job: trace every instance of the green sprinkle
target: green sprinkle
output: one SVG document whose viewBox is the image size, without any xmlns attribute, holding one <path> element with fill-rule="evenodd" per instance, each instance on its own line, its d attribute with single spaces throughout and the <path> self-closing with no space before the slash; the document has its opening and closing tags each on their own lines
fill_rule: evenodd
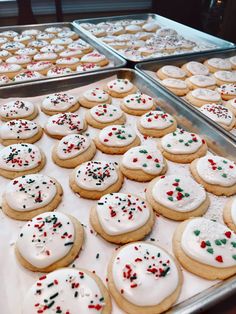
<svg viewBox="0 0 236 314">
<path fill-rule="evenodd" d="M 167 144 L 167 147 L 171 147 L 171 145 L 169 144 Z"/>
<path fill-rule="evenodd" d="M 222 166 L 221 168 L 220 166 L 216 169 L 221 170 L 222 170 Z"/>
<path fill-rule="evenodd" d="M 211 246 L 211 244 L 209 240 L 205 241 L 205 242 L 207 246 Z"/>
<path fill-rule="evenodd" d="M 176 178 L 175 177 L 175 182 L 179 182 L 181 180 Z"/>
<path fill-rule="evenodd" d="M 200 230 L 194 230 L 194 234 L 197 236 L 199 236 L 200 232 Z"/>
<path fill-rule="evenodd" d="M 185 197 L 189 197 L 191 195 L 189 193 L 185 193 L 184 195 Z"/>
<path fill-rule="evenodd" d="M 145 163 L 141 166 L 146 167 L 147 167 L 147 164 Z"/>
<path fill-rule="evenodd" d="M 235 249 L 236 247 L 236 242 L 231 242 L 231 244 Z"/>
<path fill-rule="evenodd" d="M 168 200 L 173 201 L 173 197 L 168 197 Z"/>
<path fill-rule="evenodd" d="M 220 239 L 221 243 L 226 244 L 227 240 L 225 239 L 221 239 L 221 241 Z"/>
<path fill-rule="evenodd" d="M 236 259 L 236 255 L 233 255 L 232 257 L 235 261 Z"/>
<path fill-rule="evenodd" d="M 227 178 L 227 174 L 223 173 L 225 174 L 222 174 L 222 177 Z"/>
<path fill-rule="evenodd" d="M 213 252 L 214 252 L 212 248 L 208 248 L 207 251 L 208 253 L 213 254 Z"/>
<path fill-rule="evenodd" d="M 219 246 L 221 245 L 221 241 L 217 239 L 216 241 L 215 239 L 215 243 L 218 247 Z"/>
</svg>

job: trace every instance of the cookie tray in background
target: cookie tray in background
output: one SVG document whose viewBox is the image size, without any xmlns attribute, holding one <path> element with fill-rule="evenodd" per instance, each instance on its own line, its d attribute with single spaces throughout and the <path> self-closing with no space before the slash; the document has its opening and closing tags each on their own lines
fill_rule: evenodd
<svg viewBox="0 0 236 314">
<path fill-rule="evenodd" d="M 228 131 L 202 113 L 194 106 L 189 103 L 182 97 L 177 96 L 168 89 L 162 85 L 159 81 L 158 77 L 156 76 L 156 72 L 162 67 L 166 65 L 182 66 L 184 64 L 190 61 L 194 61 L 203 62 L 210 58 L 229 58 L 232 56 L 236 55 L 236 49 L 232 49 L 219 52 L 210 52 L 204 53 L 197 55 L 180 56 L 167 60 L 160 60 L 145 62 L 136 65 L 135 68 L 146 77 L 156 84 L 160 88 L 164 90 L 171 95 L 184 106 L 187 107 L 194 112 L 199 116 L 206 120 L 208 124 L 213 124 L 218 131 L 224 134 L 229 137 L 234 141 L 236 140 L 236 129 Z"/>
<path fill-rule="evenodd" d="M 126 66 L 126 61 L 120 56 L 115 53 L 106 47 L 101 45 L 95 40 L 77 28 L 70 22 L 62 22 L 60 23 L 52 23 L 38 24 L 9 26 L 0 27 L 0 33 L 6 31 L 15 31 L 20 33 L 26 30 L 31 29 L 35 29 L 43 31 L 45 29 L 49 27 L 67 27 L 76 32 L 80 36 L 78 37 L 82 39 L 89 44 L 96 50 L 107 57 L 110 63 L 106 66 L 96 70 L 90 70 L 89 73 L 98 72 L 105 69 L 114 69 Z M 73 70 L 73 73 L 62 76 L 66 77 L 74 75 L 83 75 L 85 73 L 79 73 Z M 25 84 L 26 80 L 21 82 L 12 82 L 4 86 L 19 84 Z M 45 78 L 39 79 L 36 81 L 41 81 L 47 79 L 54 79 L 45 76 Z"/>
<path fill-rule="evenodd" d="M 162 27 L 172 28 L 187 39 L 195 42 L 200 46 L 193 51 L 186 51 L 181 52 L 181 55 L 191 54 L 192 55 L 200 53 L 203 51 L 215 51 L 220 50 L 231 49 L 235 48 L 235 44 L 217 37 L 211 35 L 195 29 L 159 15 L 151 13 L 144 13 L 142 14 L 137 14 L 117 16 L 105 17 L 82 19 L 74 20 L 73 25 L 79 29 L 84 33 L 89 35 L 91 38 L 95 39 L 99 42 L 101 46 L 106 47 L 120 55 L 128 61 L 130 65 L 134 66 L 137 63 L 144 61 L 163 59 L 163 58 L 168 59 L 176 55 L 180 54 L 180 52 L 170 53 L 162 53 L 158 55 L 151 57 L 145 57 L 141 60 L 129 57 L 126 56 L 117 50 L 111 47 L 100 39 L 96 37 L 79 25 L 82 23 L 89 23 L 96 24 L 104 22 L 116 22 L 129 19 L 130 20 L 143 19 L 145 20 L 150 19 L 158 23 Z"/>
<path fill-rule="evenodd" d="M 0 88 L 1 102 L 7 101 L 7 99 L 16 97 L 27 98 L 39 106 L 44 95 L 61 91 L 69 91 L 73 95 L 77 95 L 89 88 L 102 87 L 112 79 L 117 78 L 126 78 L 130 80 L 143 92 L 157 99 L 160 108 L 174 116 L 179 126 L 189 131 L 198 133 L 206 139 L 209 146 L 209 154 L 214 153 L 236 161 L 236 142 L 221 132 L 211 123 L 207 124 L 203 118 L 170 94 L 140 73 L 129 69 L 117 69 L 79 76 L 52 79 L 39 82 L 30 82 L 23 85 L 15 85 Z M 51 149 L 56 141 L 45 135 L 36 144 L 44 150 L 47 158 L 46 167 L 41 171 L 54 177 L 62 184 L 64 191 L 64 198 L 57 210 L 74 215 L 78 219 L 85 225 L 85 243 L 78 259 L 74 263 L 75 267 L 82 267 L 95 271 L 105 283 L 106 275 L 106 265 L 116 245 L 107 242 L 92 232 L 88 221 L 89 211 L 95 201 L 78 198 L 70 189 L 68 183 L 68 177 L 72 169 L 64 169 L 57 166 L 51 160 Z M 15 221 L 5 216 L 0 211 L 0 234 L 1 238 L 0 249 L 0 267 L 3 271 L 1 290 L 0 307 L 5 314 L 20 314 L 21 302 L 26 292 L 40 274 L 30 272 L 17 264 L 14 254 L 14 242 L 24 222 Z M 184 284 L 178 303 L 169 311 L 181 314 L 196 313 L 236 292 L 236 275 L 224 281 L 211 281 L 200 278 L 183 270 L 184 278 Z M 157 217 L 155 225 L 151 234 L 147 236 L 145 240 L 152 240 L 154 244 L 159 244 L 171 252 L 172 235 L 178 223 L 161 217 Z M 208 218 L 222 220 L 221 206 L 228 198 L 210 195 L 211 205 L 206 215 Z M 120 192 L 131 193 L 143 196 L 147 183 L 136 182 L 126 179 Z M 177 164 L 168 161 L 169 173 L 179 173 L 189 175 L 188 165 Z M 116 156 L 107 155 L 97 151 L 95 159 L 99 160 L 120 161 L 121 156 Z M 156 139 L 140 136 L 143 145 L 156 145 Z M 135 127 L 137 117 L 127 115 L 127 123 Z M 47 116 L 41 112 L 38 118 L 41 125 L 46 122 Z M 10 181 L 0 177 L 0 191 L 4 190 L 5 184 Z M 90 127 L 86 132 L 92 137 L 96 135 L 98 131 Z M 124 313 L 113 303 L 113 314 L 119 314 Z M 78 112 L 83 115 L 87 109 L 81 107 Z M 96 256 L 99 251 L 99 260 Z"/>
</svg>

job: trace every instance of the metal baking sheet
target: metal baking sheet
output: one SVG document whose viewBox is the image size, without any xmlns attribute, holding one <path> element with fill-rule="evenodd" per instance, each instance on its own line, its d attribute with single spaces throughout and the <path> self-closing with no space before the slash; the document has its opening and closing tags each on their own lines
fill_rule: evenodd
<svg viewBox="0 0 236 314">
<path fill-rule="evenodd" d="M 170 65 L 181 66 L 186 63 L 190 61 L 194 61 L 203 62 L 207 59 L 216 57 L 223 58 L 228 58 L 232 56 L 236 55 L 236 49 L 231 49 L 226 51 L 216 52 L 211 52 L 203 53 L 199 55 L 191 56 L 192 55 L 186 56 L 181 56 L 173 58 L 170 60 L 161 60 L 145 62 L 136 65 L 135 68 L 145 76 L 150 79 L 161 88 L 168 92 L 174 97 L 179 100 L 182 104 L 189 107 L 193 111 L 197 114 L 205 119 L 209 123 L 214 125 L 218 130 L 234 140 L 236 140 L 236 135 L 235 131 L 228 131 L 202 113 L 194 106 L 190 104 L 182 97 L 177 96 L 161 84 L 155 74 L 158 70 L 160 68 L 165 65 Z"/>
<path fill-rule="evenodd" d="M 102 46 L 95 40 L 80 30 L 71 23 L 69 22 L 62 22 L 60 23 L 52 23 L 38 24 L 24 25 L 8 26 L 0 27 L 0 33 L 4 31 L 12 30 L 20 33 L 24 31 L 25 30 L 33 28 L 34 29 L 43 30 L 48 27 L 68 27 L 72 30 L 76 32 L 80 37 L 82 39 L 88 43 L 95 49 L 106 56 L 106 57 L 110 62 L 111 63 L 106 66 L 96 70 L 88 71 L 89 73 L 93 73 L 101 71 L 105 69 L 114 69 L 126 66 L 126 62 L 123 58 L 104 46 Z M 75 75 L 84 75 L 84 73 L 82 73 L 74 72 L 74 73 L 62 76 L 64 77 L 69 77 Z M 12 82 L 8 84 L 6 84 L 6 86 L 20 84 L 25 84 L 26 80 L 21 82 Z M 47 79 L 52 79 L 54 78 L 44 77 L 46 78 L 39 79 L 36 81 L 41 81 Z"/>
<path fill-rule="evenodd" d="M 86 74 L 81 77 L 75 76 L 68 78 L 59 78 L 38 82 L 31 82 L 20 85 L 0 88 L 1 103 L 10 98 L 18 97 L 30 99 L 39 105 L 43 95 L 61 91 L 69 91 L 73 94 L 77 95 L 92 86 L 102 86 L 107 82 L 115 77 L 129 79 L 143 92 L 158 99 L 159 107 L 173 115 L 177 119 L 179 127 L 204 136 L 207 140 L 210 153 L 215 153 L 236 161 L 235 151 L 236 143 L 222 133 L 217 133 L 214 126 L 210 124 L 206 124 L 204 119 L 191 110 L 147 78 L 142 74 L 136 71 L 128 69 L 118 69 L 116 70 L 109 70 L 94 74 Z M 106 275 L 106 266 L 111 253 L 117 246 L 105 241 L 91 232 L 88 222 L 88 212 L 95 201 L 78 198 L 70 189 L 68 185 L 68 175 L 72 170 L 58 167 L 50 159 L 52 145 L 57 141 L 45 135 L 37 144 L 44 150 L 47 157 L 46 167 L 41 171 L 53 176 L 63 185 L 64 193 L 64 198 L 58 209 L 63 212 L 72 214 L 85 225 L 86 241 L 83 249 L 74 265 L 93 270 L 105 281 Z M 0 266 L 4 271 L 0 288 L 0 307 L 3 314 L 20 314 L 22 299 L 29 288 L 40 275 L 24 269 L 16 262 L 14 255 L 14 242 L 24 222 L 15 221 L 5 216 L 0 211 L 0 233 L 1 237 L 0 252 L 3 252 L 0 261 Z M 197 313 L 222 299 L 236 292 L 236 275 L 224 281 L 209 281 L 200 278 L 183 270 L 184 276 L 184 284 L 178 304 L 173 307 L 169 312 L 181 314 Z M 158 216 L 153 231 L 146 239 L 154 238 L 155 243 L 159 244 L 171 252 L 171 236 L 178 223 Z M 210 195 L 212 204 L 207 213 L 207 218 L 223 219 L 218 205 L 226 202 L 227 198 Z M 129 193 L 133 191 L 138 195 L 143 196 L 147 183 L 140 183 L 126 180 L 120 192 Z M 188 173 L 188 166 L 168 161 L 169 171 L 173 173 Z M 119 161 L 121 156 L 108 156 L 98 151 L 94 159 L 101 160 L 107 158 L 112 161 Z M 149 145 L 156 143 L 154 139 L 140 136 L 143 143 Z M 42 126 L 48 117 L 42 112 L 37 119 Z M 134 126 L 137 117 L 128 115 L 127 123 Z M 0 177 L 0 188 L 2 191 L 8 180 Z M 89 127 L 87 131 L 92 137 L 99 131 Z M 124 313 L 114 304 L 113 313 L 118 314 Z M 83 115 L 87 109 L 81 107 L 78 112 Z M 98 250 L 100 254 L 99 261 L 95 257 Z M 165 237 L 167 228 L 169 237 Z"/>
<path fill-rule="evenodd" d="M 207 50 L 210 51 L 214 51 L 227 49 L 231 49 L 235 48 L 235 44 L 217 37 L 211 35 L 182 24 L 169 19 L 159 15 L 151 13 L 147 13 L 143 14 L 138 14 L 117 16 L 83 19 L 74 20 L 73 25 L 75 26 L 86 34 L 88 34 L 93 38 L 100 42 L 101 45 L 108 47 L 113 51 L 120 55 L 128 61 L 132 65 L 140 62 L 165 58 L 168 59 L 178 54 L 185 55 L 191 54 L 192 55 L 200 53 Z M 152 19 L 156 22 L 161 26 L 171 28 L 177 31 L 181 35 L 187 39 L 192 40 L 197 43 L 203 43 L 210 44 L 211 47 L 206 48 L 198 51 L 191 51 L 172 54 L 167 53 L 159 55 L 155 57 L 145 57 L 141 60 L 129 58 L 102 41 L 101 39 L 94 36 L 79 25 L 82 23 L 90 23 L 97 24 L 103 22 L 116 22 L 120 20 L 125 20 L 127 19 L 133 20 L 136 19 Z"/>
</svg>

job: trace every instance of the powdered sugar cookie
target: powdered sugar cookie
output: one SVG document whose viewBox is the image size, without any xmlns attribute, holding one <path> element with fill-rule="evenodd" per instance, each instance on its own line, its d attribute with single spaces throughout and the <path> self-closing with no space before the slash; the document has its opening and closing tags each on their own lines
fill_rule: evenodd
<svg viewBox="0 0 236 314">
<path fill-rule="evenodd" d="M 137 126 L 140 132 L 144 135 L 155 137 L 161 137 L 171 132 L 175 131 L 177 127 L 177 123 L 173 117 L 169 114 L 161 111 L 150 111 L 142 116 L 138 122 L 137 121 Z"/>
<path fill-rule="evenodd" d="M 186 100 L 196 107 L 200 107 L 204 105 L 205 104 L 212 103 L 216 103 L 216 104 L 221 102 L 221 96 L 219 92 L 218 91 L 204 88 L 198 88 L 189 92 L 186 96 Z"/>
<path fill-rule="evenodd" d="M 84 314 L 90 314 L 93 312 L 97 314 L 110 314 L 112 307 L 110 297 L 104 285 L 99 277 L 93 273 L 83 269 L 63 268 L 40 277 L 38 281 L 30 288 L 24 300 L 22 314 L 36 314 L 40 311 L 45 311 L 45 303 L 47 303 L 47 312 L 55 313 L 59 311 L 62 313 L 76 313 L 79 309 Z M 50 299 L 51 295 L 55 298 Z M 48 309 L 49 304 L 50 305 L 49 312 Z"/>
<path fill-rule="evenodd" d="M 0 152 L 0 175 L 6 178 L 12 179 L 18 177 L 19 175 L 23 175 L 35 173 L 39 172 L 45 165 L 46 159 L 44 154 L 36 145 L 32 144 L 24 143 L 19 144 L 13 144 L 4 148 Z"/>
<path fill-rule="evenodd" d="M 169 160 L 180 163 L 188 163 L 192 162 L 195 158 L 201 157 L 205 155 L 207 151 L 207 145 L 204 139 L 202 139 L 198 134 L 188 132 L 182 129 L 178 129 L 174 132 L 166 135 L 161 139 L 161 145 L 163 152 L 163 156 Z"/>
<path fill-rule="evenodd" d="M 209 74 L 209 70 L 208 67 L 203 64 L 199 62 L 194 61 L 190 61 L 182 66 L 182 68 L 188 76 L 197 75 L 203 75 L 205 76 Z"/>
<path fill-rule="evenodd" d="M 76 98 L 73 96 L 67 93 L 55 93 L 45 97 L 43 101 L 42 100 L 41 108 L 44 113 L 48 115 L 53 115 L 58 113 L 69 112 L 73 112 L 79 109 L 79 104 Z"/>
<path fill-rule="evenodd" d="M 71 173 L 70 178 L 70 186 L 72 190 L 76 193 L 78 193 L 81 197 L 91 199 L 100 199 L 103 195 L 111 193 L 118 192 L 122 186 L 123 182 L 123 175 L 119 169 L 117 163 L 113 163 L 104 161 L 89 161 L 84 163 L 79 166 Z"/>
<path fill-rule="evenodd" d="M 109 125 L 120 124 L 124 124 L 126 121 L 126 117 L 124 113 L 122 112 L 120 108 L 110 104 L 98 104 L 100 105 L 95 106 L 88 111 L 87 111 L 85 116 L 87 123 L 93 127 L 100 129 L 102 129 L 107 126 Z"/>
<path fill-rule="evenodd" d="M 224 84 L 220 86 L 217 90 L 221 95 L 222 99 L 227 101 L 228 100 L 235 98 L 236 98 L 236 84 Z"/>
<path fill-rule="evenodd" d="M 216 195 L 223 195 L 230 196 L 236 193 L 236 167 L 233 161 L 231 161 L 223 157 L 217 156 L 206 156 L 195 160 L 191 163 L 190 168 L 193 176 L 198 183 L 202 184 L 207 191 L 212 193 Z"/>
<path fill-rule="evenodd" d="M 55 210 L 61 201 L 63 193 L 62 187 L 61 186 L 56 179 L 50 177 L 42 174 L 29 174 L 18 177 L 8 183 L 5 190 L 3 194 L 2 205 L 3 212 L 10 217 L 14 219 L 21 220 L 29 220 L 38 215 L 47 212 Z"/>
<path fill-rule="evenodd" d="M 164 66 L 157 71 L 157 75 L 161 80 L 169 78 L 180 79 L 184 80 L 186 78 L 186 74 L 183 70 L 176 66 L 169 65 L 165 65 L 167 66 Z"/>
<path fill-rule="evenodd" d="M 195 76 L 188 77 L 186 80 L 186 82 L 189 88 L 192 89 L 204 88 L 209 89 L 215 89 L 216 85 L 216 80 L 213 76 L 197 75 L 193 75 Z"/>
<path fill-rule="evenodd" d="M 15 119 L 20 119 L 24 118 L 28 120 L 32 120 L 38 115 L 38 111 L 36 107 L 33 103 L 28 101 L 17 99 L 18 100 L 11 101 L 1 105 L 0 108 L 0 119 L 3 121 L 7 121 Z"/>
<path fill-rule="evenodd" d="M 105 89 L 112 97 L 121 98 L 125 97 L 129 95 L 137 92 L 137 88 L 127 79 L 116 79 L 111 81 L 107 84 L 107 85 Z"/>
<path fill-rule="evenodd" d="M 137 94 L 132 94 L 125 97 L 120 105 L 122 110 L 129 114 L 138 116 L 141 115 L 142 115 L 151 110 L 154 110 L 156 102 L 155 101 L 151 96 L 141 93 L 135 93 Z"/>
<path fill-rule="evenodd" d="M 93 206 L 90 213 L 90 222 L 95 231 L 103 237 L 107 241 L 115 243 L 122 244 L 139 240 L 145 237 L 151 230 L 155 220 L 152 208 L 145 200 L 135 195 L 120 193 L 114 193 L 110 194 L 107 194 L 100 198 L 96 206 Z"/>
<path fill-rule="evenodd" d="M 101 67 L 106 66 L 108 63 L 109 65 L 109 60 L 107 59 L 105 55 L 101 54 L 98 52 L 93 52 L 86 54 L 83 56 L 82 56 L 81 60 L 80 60 L 82 64 L 85 63 L 93 63 Z"/>
<path fill-rule="evenodd" d="M 160 82 L 160 83 L 176 95 L 179 96 L 183 96 L 187 94 L 189 90 L 186 82 L 180 79 L 179 79 L 168 78 L 161 81 Z"/>
<path fill-rule="evenodd" d="M 103 152 L 109 154 L 123 154 L 131 148 L 136 146 L 140 144 L 140 140 L 135 131 L 135 130 L 128 126 L 122 125 L 111 125 L 102 129 L 99 133 L 98 137 L 94 139 L 96 147 Z"/>
<path fill-rule="evenodd" d="M 44 128 L 45 133 L 50 136 L 57 139 L 60 139 L 65 136 L 71 134 L 76 134 L 84 132 L 87 128 L 87 124 L 78 114 L 67 112 L 68 113 L 63 113 L 54 115 L 49 118 Z"/>
<path fill-rule="evenodd" d="M 94 156 L 96 152 L 96 148 L 94 143 L 89 137 L 78 134 L 71 134 L 62 138 L 54 147 L 52 151 L 52 158 L 54 162 L 58 165 L 62 167 L 69 168 L 74 168 L 79 165 L 86 161 L 91 160 Z"/>
<path fill-rule="evenodd" d="M 179 224 L 174 234 L 173 241 L 173 247 L 174 253 L 181 264 L 185 268 L 189 271 L 199 276 L 209 280 L 222 279 L 228 278 L 236 273 L 236 235 L 225 226 L 217 222 L 203 218 L 193 218 L 195 219 L 190 219 Z"/>
<path fill-rule="evenodd" d="M 202 113 L 220 125 L 225 129 L 229 131 L 233 129 L 235 125 L 236 121 L 236 120 L 233 113 L 226 107 L 222 105 L 216 104 L 206 104 L 199 108 L 199 109 Z"/>
<path fill-rule="evenodd" d="M 36 71 L 24 70 L 26 71 L 21 72 L 14 77 L 13 80 L 15 82 L 29 81 L 34 80 L 38 80 L 44 78 L 44 76 L 38 72 Z"/>
<path fill-rule="evenodd" d="M 49 272 L 66 266 L 73 262 L 73 261 L 79 253 L 83 243 L 84 233 L 83 228 L 80 223 L 75 217 L 57 212 L 52 213 L 50 212 L 46 212 L 35 217 L 26 223 L 21 230 L 15 245 L 15 253 L 18 260 L 23 267 L 35 272 Z"/>
<path fill-rule="evenodd" d="M 5 124 L 3 124 L 0 128 L 0 141 L 2 145 L 6 146 L 17 143 L 30 143 L 32 144 L 37 141 L 42 137 L 43 133 L 43 131 L 41 127 L 35 122 L 27 120 L 19 119 L 17 120 L 13 120 L 9 121 Z"/>
<path fill-rule="evenodd" d="M 12 64 L 2 63 L 4 64 L 0 64 L 0 75 L 6 75 L 11 79 L 15 77 L 22 69 L 22 67 L 18 64 Z"/>
<path fill-rule="evenodd" d="M 220 70 L 230 70 L 232 69 L 230 61 L 226 59 L 220 58 L 212 58 L 205 61 L 204 64 L 205 65 L 208 67 L 209 71 L 213 73 Z"/>
<path fill-rule="evenodd" d="M 48 71 L 52 66 L 52 62 L 46 61 L 39 61 L 37 62 L 31 62 L 31 63 L 27 65 L 27 70 L 32 71 L 36 71 L 42 75 L 46 75 Z"/>
<path fill-rule="evenodd" d="M 236 83 L 236 72 L 234 71 L 216 71 L 214 74 L 215 79 L 216 77 L 216 82 L 218 86 L 220 86 L 224 84 L 235 83 Z"/>
<path fill-rule="evenodd" d="M 105 91 L 99 88 L 92 88 L 94 89 L 90 89 L 83 93 L 82 96 L 79 97 L 78 100 L 81 105 L 86 108 L 91 108 L 99 104 L 105 104 L 103 103 L 110 104 L 112 100 L 108 93 Z"/>
<path fill-rule="evenodd" d="M 132 180 L 142 182 L 149 181 L 156 177 L 156 176 L 164 174 L 167 170 L 167 164 L 160 151 L 155 147 L 151 147 L 143 145 L 141 146 L 133 147 L 126 152 L 123 156 L 121 163 L 120 168 L 123 174 L 128 178 Z"/>
<path fill-rule="evenodd" d="M 226 204 L 223 211 L 223 217 L 224 221 L 229 228 L 235 232 L 236 232 L 236 199 L 235 197 L 231 199 L 226 203 Z M 236 244 L 235 245 L 236 247 Z"/>
<path fill-rule="evenodd" d="M 173 258 L 166 251 L 159 247 L 150 243 L 142 242 L 134 242 L 121 247 L 115 251 L 108 265 L 108 288 L 119 307 L 127 313 L 132 314 L 136 313 L 139 314 L 146 313 L 144 314 L 160 313 L 164 312 L 176 302 L 180 293 L 182 285 L 182 274 L 180 268 Z"/>
<path fill-rule="evenodd" d="M 47 73 L 47 77 L 54 77 L 66 75 L 71 74 L 73 73 L 71 69 L 67 67 L 53 66 L 52 69 L 51 67 Z"/>
<path fill-rule="evenodd" d="M 177 175 L 165 175 L 167 176 L 162 176 L 155 179 L 149 183 L 146 193 L 146 198 L 157 212 L 162 215 L 170 219 L 175 220 L 184 220 L 196 216 L 200 216 L 204 214 L 208 208 L 210 203 L 209 199 L 203 187 L 195 181 L 189 176 Z"/>
<path fill-rule="evenodd" d="M 235 116 L 236 116 L 236 98 L 234 98 L 229 100 L 228 100 L 226 104 L 226 107 L 231 111 L 232 111 Z"/>
</svg>

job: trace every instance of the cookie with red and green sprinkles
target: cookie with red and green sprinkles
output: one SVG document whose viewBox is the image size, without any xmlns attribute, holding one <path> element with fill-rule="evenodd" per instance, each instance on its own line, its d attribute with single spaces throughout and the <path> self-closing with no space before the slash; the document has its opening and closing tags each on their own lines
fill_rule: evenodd
<svg viewBox="0 0 236 314">
<path fill-rule="evenodd" d="M 155 313 L 162 313 L 169 309 L 178 299 L 182 286 L 182 274 L 179 265 L 169 253 L 160 247 L 151 243 L 143 242 L 135 242 L 123 246 L 114 252 L 108 266 L 108 288 L 116 303 L 125 313 L 134 314 L 134 313 L 141 314 L 146 313 L 150 314 Z"/>
<path fill-rule="evenodd" d="M 139 145 L 140 143 L 140 139 L 137 135 L 135 130 L 131 127 L 126 125 L 111 125 L 104 128 L 99 132 L 98 136 L 94 139 L 96 147 L 103 152 L 109 154 L 123 154 L 131 148 Z"/>
<path fill-rule="evenodd" d="M 99 104 L 105 104 L 103 103 L 110 104 L 112 100 L 112 99 L 108 93 L 104 90 L 99 88 L 95 88 L 85 91 L 78 99 L 78 100 L 81 105 L 82 106 L 86 108 L 91 108 Z"/>
<path fill-rule="evenodd" d="M 179 163 L 190 163 L 195 159 L 204 156 L 207 152 L 207 146 L 206 141 L 196 134 L 188 132 L 182 129 L 177 129 L 177 130 L 164 136 L 161 140 L 161 147 L 163 151 L 163 156 L 169 160 Z"/>
<path fill-rule="evenodd" d="M 221 95 L 222 99 L 226 101 L 232 99 L 234 99 L 236 96 L 236 83 L 231 83 L 233 84 L 224 84 L 220 86 L 217 90 Z"/>
<path fill-rule="evenodd" d="M 85 117 L 88 124 L 95 128 L 102 129 L 107 126 L 109 125 L 118 124 L 124 124 L 126 121 L 126 116 L 119 107 L 115 106 L 111 104 L 100 104 L 95 106 L 88 111 L 86 113 Z"/>
<path fill-rule="evenodd" d="M 18 260 L 22 266 L 32 271 L 39 272 L 50 272 L 59 268 L 64 267 L 72 263 L 79 253 L 83 243 L 84 233 L 83 228 L 79 221 L 76 218 L 69 215 L 58 212 L 46 212 L 35 217 L 24 225 L 21 230 L 15 245 L 15 253 Z"/>
<path fill-rule="evenodd" d="M 0 119 L 3 121 L 9 121 L 15 119 L 22 119 L 33 120 L 38 114 L 38 110 L 37 108 L 32 102 L 19 99 L 18 99 L 5 103 L 3 103 L 0 107 Z"/>
<path fill-rule="evenodd" d="M 167 175 L 165 176 L 161 176 L 151 181 L 148 186 L 146 192 L 146 197 L 149 202 L 152 206 L 155 211 L 160 214 L 170 219 L 177 220 L 183 220 L 187 219 L 191 217 L 202 216 L 206 212 L 208 208 L 210 203 L 209 198 L 204 188 L 189 176 L 177 175 Z"/>
<path fill-rule="evenodd" d="M 185 221 L 178 225 L 173 237 L 173 249 L 175 255 L 183 267 L 194 274 L 209 280 L 224 279 L 236 274 L 236 234 L 226 227 L 226 226 L 215 221 L 204 218 L 194 218 Z"/>
<path fill-rule="evenodd" d="M 23 143 L 18 144 L 13 144 L 8 146 L 4 148 L 0 151 L 0 175 L 6 178 L 12 179 L 22 175 L 30 174 L 39 172 L 45 165 L 46 159 L 44 154 L 39 147 L 33 144 Z"/>
<path fill-rule="evenodd" d="M 132 94 L 125 97 L 122 102 L 121 105 L 121 109 L 125 112 L 132 115 L 139 116 L 140 116 L 151 110 L 154 110 L 155 108 L 156 102 L 151 96 L 141 93 L 135 93 L 137 94 Z"/>
<path fill-rule="evenodd" d="M 109 94 L 111 96 L 117 98 L 122 98 L 135 93 L 138 91 L 137 87 L 130 81 L 127 79 L 116 79 L 107 83 L 105 89 Z"/>
<path fill-rule="evenodd" d="M 167 171 L 167 164 L 160 151 L 156 146 L 151 147 L 146 145 L 141 146 L 137 146 L 130 149 L 124 154 L 121 163 L 120 167 L 123 174 L 128 178 L 132 180 L 137 181 L 143 182 L 151 180 L 157 176 L 162 175 Z"/>
<path fill-rule="evenodd" d="M 71 314 L 78 314 L 78 308 L 80 312 L 84 314 L 110 314 L 112 307 L 110 296 L 105 286 L 100 278 L 93 273 L 84 269 L 62 268 L 46 275 L 42 275 L 28 291 L 23 301 L 22 314 L 52 314 L 56 313 Z"/>
<path fill-rule="evenodd" d="M 209 192 L 219 196 L 221 195 L 230 196 L 236 194 L 236 166 L 234 162 L 226 158 L 214 155 L 209 155 L 204 157 L 196 159 L 191 163 L 190 168 L 192 174 L 195 180 L 199 183 L 204 186 L 205 189 Z"/>
<path fill-rule="evenodd" d="M 56 93 L 46 96 L 43 100 L 41 106 L 42 111 L 46 114 L 48 115 L 52 115 L 67 112 L 73 112 L 79 109 L 80 106 L 76 97 L 70 94 L 61 92 L 60 93 Z"/>
</svg>

